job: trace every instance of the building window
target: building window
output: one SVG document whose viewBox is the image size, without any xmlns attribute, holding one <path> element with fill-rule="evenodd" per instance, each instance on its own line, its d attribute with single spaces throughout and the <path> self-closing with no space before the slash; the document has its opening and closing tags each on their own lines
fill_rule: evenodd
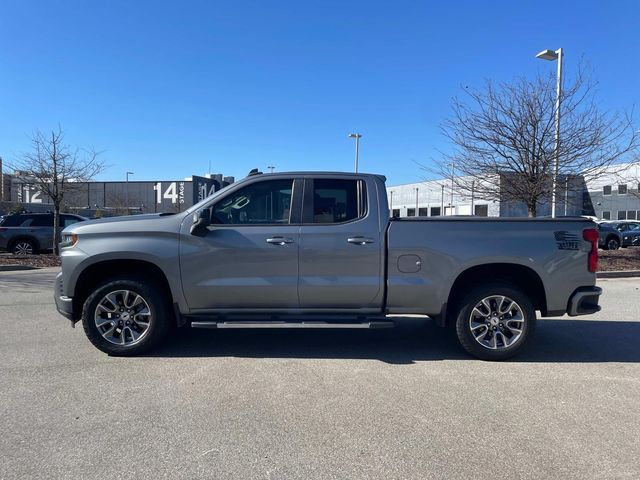
<svg viewBox="0 0 640 480">
<path fill-rule="evenodd" d="M 439 207 L 431 207 L 431 215 L 429 216 L 440 216 L 441 214 L 441 208 Z"/>
<path fill-rule="evenodd" d="M 621 195 L 627 194 L 627 185 L 625 184 L 621 184 L 619 185 L 618 186 L 618 194 Z"/>
<path fill-rule="evenodd" d="M 603 195 L 611 195 L 612 193 L 612 187 L 610 186 L 604 186 L 603 189 Z"/>
<path fill-rule="evenodd" d="M 419 216 L 424 217 L 428 216 L 428 209 L 425 207 L 421 208 L 419 208 L 418 213 Z"/>
<path fill-rule="evenodd" d="M 637 211 L 628 211 L 627 214 L 627 220 L 635 220 L 637 219 L 636 212 Z"/>
<path fill-rule="evenodd" d="M 488 215 L 488 205 L 475 205 L 474 208 L 474 215 L 478 216 L 487 217 Z"/>
<path fill-rule="evenodd" d="M 393 209 L 392 212 L 392 216 L 393 218 L 397 218 L 400 217 L 400 209 Z"/>
<path fill-rule="evenodd" d="M 618 211 L 618 214 L 617 219 L 620 220 L 626 220 L 626 211 Z"/>
<path fill-rule="evenodd" d="M 611 220 L 611 212 L 609 211 L 603 211 L 602 214 L 602 219 L 605 220 Z"/>
<path fill-rule="evenodd" d="M 415 208 L 407 208 L 407 216 L 412 217 L 410 216 L 415 216 Z"/>
</svg>

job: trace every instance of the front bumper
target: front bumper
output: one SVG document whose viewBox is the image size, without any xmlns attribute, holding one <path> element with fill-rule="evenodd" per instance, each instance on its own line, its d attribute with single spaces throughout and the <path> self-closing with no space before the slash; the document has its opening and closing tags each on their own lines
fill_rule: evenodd
<svg viewBox="0 0 640 480">
<path fill-rule="evenodd" d="M 598 312 L 602 308 L 598 305 L 599 297 L 602 293 L 602 288 L 595 286 L 588 287 L 579 287 L 571 296 L 568 303 L 567 314 L 570 316 L 586 315 Z"/>
<path fill-rule="evenodd" d="M 56 277 L 55 281 L 54 296 L 56 307 L 59 313 L 65 317 L 75 323 L 74 317 L 73 304 L 73 298 L 62 295 L 63 289 L 62 291 L 63 282 L 62 271 Z"/>
</svg>

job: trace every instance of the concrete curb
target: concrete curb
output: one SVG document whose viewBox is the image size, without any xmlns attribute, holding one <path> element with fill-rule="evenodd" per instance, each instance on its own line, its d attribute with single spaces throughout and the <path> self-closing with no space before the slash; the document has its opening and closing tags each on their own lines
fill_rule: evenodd
<svg viewBox="0 0 640 480">
<path fill-rule="evenodd" d="M 636 277 L 640 277 L 640 270 L 631 270 L 627 271 L 609 271 L 597 272 L 597 278 L 619 278 Z"/>
<path fill-rule="evenodd" d="M 18 265 L 0 265 L 0 272 L 5 271 L 12 271 L 31 270 L 35 270 L 40 268 L 28 265 L 22 265 L 16 264 Z"/>
</svg>

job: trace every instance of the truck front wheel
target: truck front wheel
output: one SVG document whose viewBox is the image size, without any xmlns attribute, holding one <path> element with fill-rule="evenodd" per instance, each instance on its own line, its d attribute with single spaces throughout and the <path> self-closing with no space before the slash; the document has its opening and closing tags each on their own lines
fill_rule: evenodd
<svg viewBox="0 0 640 480">
<path fill-rule="evenodd" d="M 131 277 L 119 280 L 112 279 L 100 284 L 86 300 L 83 307 L 82 321 L 85 333 L 93 345 L 105 353 L 116 356 L 130 356 L 144 353 L 157 346 L 166 336 L 169 330 L 171 309 L 158 288 L 144 279 Z"/>
<path fill-rule="evenodd" d="M 535 331 L 536 321 L 535 311 L 530 301 L 522 291 L 507 284 L 493 283 L 474 288 L 464 295 L 457 304 L 455 319 L 457 337 L 465 350 L 478 358 L 485 360 L 504 360 L 517 354 L 525 345 Z"/>
</svg>

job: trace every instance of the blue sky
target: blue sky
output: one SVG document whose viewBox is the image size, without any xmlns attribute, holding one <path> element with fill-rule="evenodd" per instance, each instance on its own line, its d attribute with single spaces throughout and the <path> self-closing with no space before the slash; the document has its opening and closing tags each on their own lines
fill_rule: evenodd
<svg viewBox="0 0 640 480">
<path fill-rule="evenodd" d="M 438 126 L 450 111 L 450 100 L 465 86 L 481 86 L 485 78 L 502 81 L 555 68 L 554 64 L 533 58 L 540 49 L 564 47 L 568 74 L 583 55 L 590 63 L 599 82 L 598 99 L 603 110 L 629 108 L 640 103 L 640 1 L 388 1 L 299 1 L 179 1 L 3 1 L 0 25 L 0 156 L 8 160 L 28 148 L 28 136 L 34 129 L 49 130 L 61 123 L 70 143 L 97 148 L 108 166 L 101 179 L 123 179 L 127 170 L 135 171 L 135 180 L 176 178 L 206 173 L 210 160 L 213 171 L 242 177 L 252 168 L 273 165 L 279 170 L 352 170 L 354 143 L 346 134 L 361 131 L 360 170 L 386 174 L 391 185 L 419 180 L 423 176 L 414 162 L 428 163 L 447 147 Z"/>
</svg>

